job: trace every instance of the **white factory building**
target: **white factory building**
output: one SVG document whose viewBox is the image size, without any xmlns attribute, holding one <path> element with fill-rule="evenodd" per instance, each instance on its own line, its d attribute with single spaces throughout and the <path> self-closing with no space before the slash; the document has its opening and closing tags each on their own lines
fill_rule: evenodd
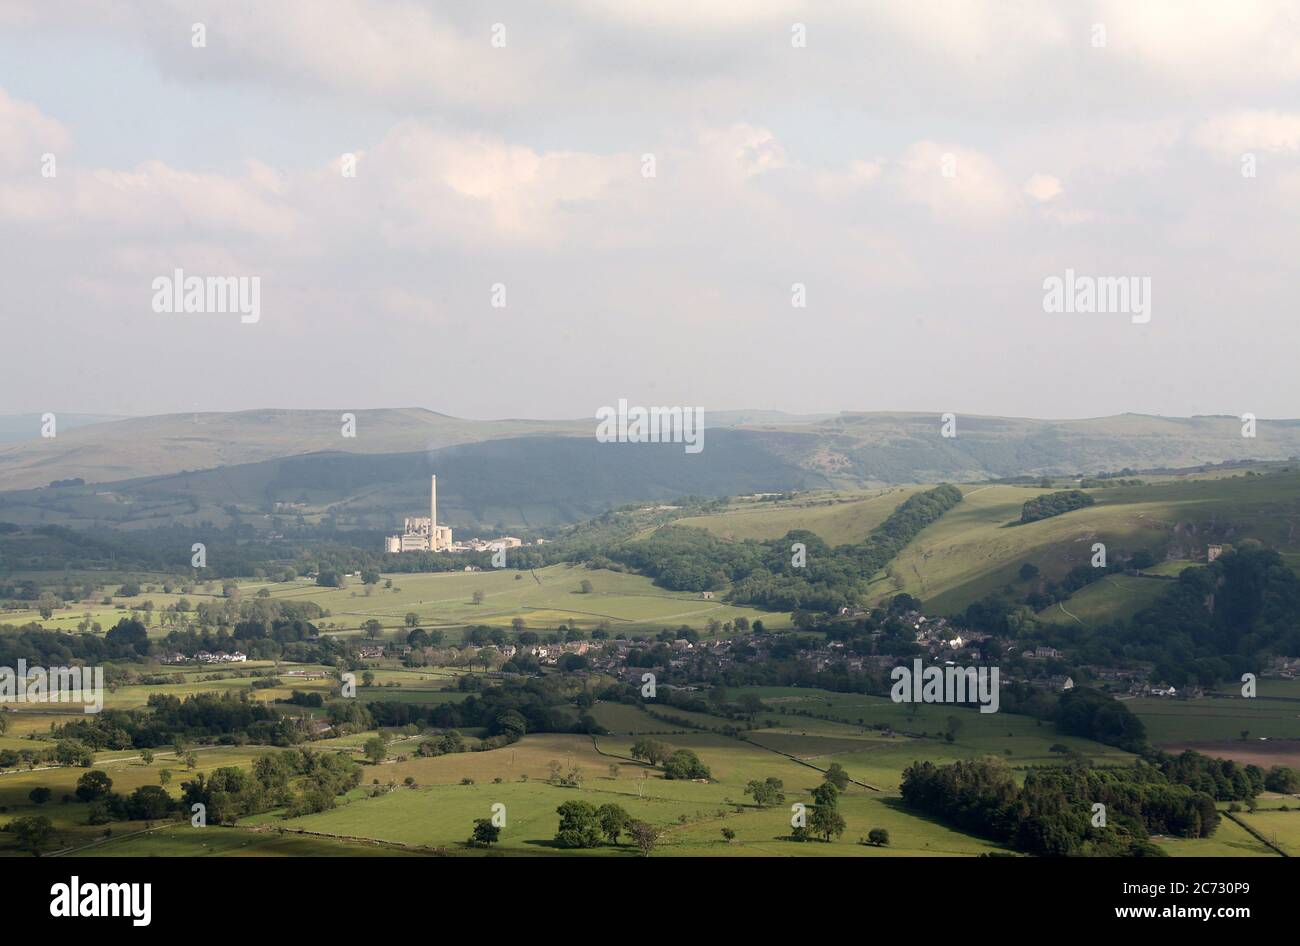
<svg viewBox="0 0 1300 946">
<path fill-rule="evenodd" d="M 437 496 L 436 475 L 431 475 L 430 510 L 430 517 L 407 517 L 404 521 L 404 529 L 402 534 L 388 537 L 386 541 L 386 553 L 398 553 L 412 551 L 448 551 L 452 545 L 452 528 L 437 525 Z"/>
</svg>

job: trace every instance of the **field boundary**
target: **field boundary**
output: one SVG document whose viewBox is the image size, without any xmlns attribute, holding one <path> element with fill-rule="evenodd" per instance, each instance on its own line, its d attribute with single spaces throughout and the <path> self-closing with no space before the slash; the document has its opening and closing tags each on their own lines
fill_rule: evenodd
<svg viewBox="0 0 1300 946">
<path fill-rule="evenodd" d="M 1257 840 L 1268 848 L 1283 857 L 1291 857 L 1288 853 L 1279 847 L 1270 842 L 1256 829 L 1233 815 L 1235 814 L 1224 810 L 1223 815 L 1245 830 Z"/>
</svg>

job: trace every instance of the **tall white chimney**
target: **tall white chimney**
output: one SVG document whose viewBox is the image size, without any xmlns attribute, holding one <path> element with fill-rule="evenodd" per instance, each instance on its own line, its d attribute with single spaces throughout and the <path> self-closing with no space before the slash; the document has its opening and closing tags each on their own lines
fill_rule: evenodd
<svg viewBox="0 0 1300 946">
<path fill-rule="evenodd" d="M 433 529 L 431 536 L 436 534 L 436 509 L 437 505 L 436 488 L 436 475 L 431 475 L 431 525 Z"/>
</svg>

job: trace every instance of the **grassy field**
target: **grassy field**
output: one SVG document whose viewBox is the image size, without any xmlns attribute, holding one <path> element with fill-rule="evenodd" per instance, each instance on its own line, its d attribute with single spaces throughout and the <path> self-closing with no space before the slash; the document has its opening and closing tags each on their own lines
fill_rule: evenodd
<svg viewBox="0 0 1300 946">
<path fill-rule="evenodd" d="M 1169 583 L 1161 580 L 1118 574 L 1107 576 L 1081 589 L 1064 602 L 1060 602 L 1037 613 L 1038 620 L 1051 624 L 1067 624 L 1091 626 L 1119 618 L 1127 619 L 1151 604 L 1169 588 Z"/>
<path fill-rule="evenodd" d="M 1293 857 L 1300 856 L 1300 808 L 1292 804 L 1289 811 L 1261 809 L 1251 813 L 1239 813 L 1234 816 L 1252 828 L 1267 841 Z"/>
<path fill-rule="evenodd" d="M 272 598 L 314 602 L 330 613 L 318 624 L 329 633 L 358 632 L 367 620 L 378 620 L 385 629 L 405 629 L 404 616 L 416 612 L 423 628 L 442 627 L 447 642 L 457 642 L 465 625 L 510 626 L 514 618 L 522 618 L 529 627 L 548 629 L 563 623 L 591 629 L 607 621 L 613 632 L 687 626 L 702 629 L 709 620 L 761 619 L 771 628 L 789 627 L 789 616 L 700 598 L 696 593 L 666 591 L 642 576 L 561 564 L 526 573 L 508 569 L 475 572 L 417 573 L 384 575 L 394 586 L 386 589 L 382 583 L 368 588 L 355 578 L 343 589 L 321 587 L 305 581 L 281 583 L 249 581 L 239 583 L 242 596 L 252 597 L 265 588 Z M 35 620 L 50 629 L 73 630 L 87 613 L 106 630 L 151 599 L 158 610 L 182 596 L 145 592 L 136 597 L 114 600 L 114 605 L 79 605 L 58 611 L 47 621 L 34 611 L 11 611 L 0 614 L 0 622 L 21 625 Z M 161 637 L 169 631 L 155 622 L 149 633 Z M 213 598 L 200 593 L 187 596 L 192 604 Z M 585 594 L 579 591 L 583 580 L 591 581 L 592 592 Z M 483 603 L 473 603 L 474 592 L 483 592 Z"/>
<path fill-rule="evenodd" d="M 394 847 L 293 833 L 281 833 L 273 829 L 253 830 L 211 825 L 197 830 L 186 823 L 128 834 L 122 833 L 77 853 L 82 856 L 109 857 L 331 857 L 412 856 L 410 852 Z"/>
<path fill-rule="evenodd" d="M 1219 541 L 1230 529 L 1234 542 L 1251 536 L 1274 548 L 1295 551 L 1300 541 L 1300 475 L 1288 473 L 1266 476 L 1184 480 L 1131 487 L 1092 490 L 1096 505 L 1037 522 L 1018 524 L 1022 503 L 1046 491 L 1034 488 L 995 485 L 965 488 L 965 501 L 921 533 L 889 566 L 890 582 L 880 593 L 908 592 L 921 598 L 936 613 L 951 613 L 1004 586 L 1023 587 L 1016 574 L 1023 562 L 1035 563 L 1046 577 L 1059 577 L 1073 567 L 1089 564 L 1093 542 L 1104 542 L 1112 555 L 1146 549 L 1184 561 L 1202 555 L 1206 542 Z"/>
<path fill-rule="evenodd" d="M 711 734 L 689 733 L 666 738 L 674 748 L 692 748 L 713 771 L 709 784 L 664 780 L 656 769 L 625 759 L 632 739 L 616 736 L 598 738 L 552 735 L 527 736 L 515 746 L 497 750 L 387 764 L 369 768 L 367 772 L 381 770 L 381 783 L 415 777 L 416 788 L 400 787 L 377 797 L 359 799 L 332 811 L 286 821 L 284 826 L 350 837 L 362 837 L 460 851 L 475 818 L 490 817 L 494 803 L 506 805 L 507 824 L 498 849 L 515 854 L 574 854 L 553 846 L 558 804 L 577 798 L 598 805 L 613 802 L 664 831 L 658 852 L 675 855 L 796 855 L 975 854 L 998 847 L 908 813 L 892 798 L 852 785 L 840 801 L 849 828 L 843 838 L 831 844 L 789 842 L 789 803 L 811 800 L 810 792 L 820 781 L 820 772 L 762 747 Z M 776 776 L 786 782 L 787 806 L 760 810 L 743 794 L 746 781 Z M 551 760 L 582 773 L 581 787 L 562 787 L 544 782 Z M 888 849 L 876 849 L 854 843 L 873 827 L 887 827 L 895 840 Z M 633 857 L 634 849 L 627 844 L 602 846 L 593 853 Z M 723 826 L 737 832 L 734 843 L 722 840 Z M 469 777 L 475 784 L 459 784 Z"/>
<path fill-rule="evenodd" d="M 1263 689 L 1253 700 L 1240 697 L 1222 698 L 1209 697 L 1189 701 L 1146 698 L 1126 700 L 1124 704 L 1144 722 L 1150 742 L 1157 745 L 1180 744 L 1194 742 L 1241 742 L 1242 730 L 1249 731 L 1249 745 L 1258 746 L 1260 737 L 1272 740 L 1300 740 L 1300 701 L 1268 697 Z"/>
<path fill-rule="evenodd" d="M 757 502 L 737 503 L 722 514 L 683 518 L 676 524 L 705 529 L 725 539 L 741 540 L 746 539 L 764 540 L 780 538 L 792 530 L 807 530 L 816 534 L 832 546 L 859 542 L 887 518 L 901 502 L 925 487 L 894 487 L 867 493 L 814 493 L 792 501 L 779 503 Z"/>
<path fill-rule="evenodd" d="M 1132 756 L 1087 740 L 1064 736 L 1030 718 L 929 705 L 906 707 L 885 699 L 792 686 L 734 689 L 732 699 L 753 692 L 765 702 L 744 740 L 660 720 L 636 706 L 599 702 L 591 711 L 611 732 L 598 737 L 551 733 L 529 734 L 513 746 L 427 758 L 415 752 L 422 736 L 403 736 L 390 744 L 386 762 L 364 765 L 362 787 L 351 792 L 333 810 L 293 819 L 271 811 L 246 819 L 238 829 L 117 823 L 110 832 L 85 824 L 86 805 L 59 800 L 72 793 L 83 769 L 60 768 L 0 774 L 0 823 L 37 812 L 52 818 L 61 850 L 86 856 L 363 856 L 403 850 L 407 853 L 484 853 L 463 845 L 476 818 L 491 816 L 493 804 L 506 805 L 507 825 L 495 850 L 516 855 L 571 855 L 553 845 L 558 805 L 575 797 L 598 805 L 611 801 L 662 830 L 658 854 L 733 856 L 971 856 L 1000 847 L 909 811 L 897 796 L 902 769 L 922 758 L 936 763 L 997 755 L 1020 777 L 1027 766 L 1060 765 L 1064 758 L 1050 747 L 1062 742 L 1100 765 L 1127 764 Z M 811 793 L 832 761 L 843 765 L 854 780 L 839 802 L 848 830 L 834 843 L 789 841 L 790 804 L 811 801 Z M 157 783 L 161 768 L 173 770 L 172 795 L 190 774 L 175 756 L 161 750 L 147 767 L 135 752 L 101 753 L 94 764 L 112 777 L 114 790 L 126 793 L 141 785 Z M 660 770 L 629 758 L 632 741 L 649 732 L 672 747 L 693 749 L 712 771 L 708 782 L 666 780 Z M 1268 855 L 1268 848 L 1226 819 L 1217 836 L 1203 841 L 1157 840 L 1175 855 Z M 443 671 L 381 671 L 382 682 L 402 682 L 402 688 L 374 687 L 386 696 L 398 691 L 413 699 L 455 698 L 444 686 L 454 676 Z M 198 772 L 228 765 L 249 766 L 263 747 L 198 748 Z M 750 779 L 781 778 L 787 798 L 783 806 L 761 810 L 744 791 Z M 663 713 L 717 730 L 738 724 L 724 717 L 663 708 Z M 314 748 L 357 753 L 371 732 L 317 742 Z M 889 830 L 892 843 L 880 849 L 857 842 L 876 826 Z M 606 856 L 635 856 L 627 841 L 588 852 Z M 27 796 L 36 786 L 50 787 L 54 799 L 40 807 Z M 1236 701 L 1205 701 L 1161 708 L 1166 714 L 1220 702 L 1225 711 Z M 555 771 L 577 775 L 576 786 L 552 784 Z M 141 695 L 132 687 L 116 697 L 133 706 Z M 1290 691 L 1280 683 L 1272 688 L 1273 704 Z M 203 686 L 195 680 L 161 687 Z M 0 832 L 0 852 L 12 852 Z M 735 832 L 734 840 L 724 840 L 722 828 Z"/>
</svg>

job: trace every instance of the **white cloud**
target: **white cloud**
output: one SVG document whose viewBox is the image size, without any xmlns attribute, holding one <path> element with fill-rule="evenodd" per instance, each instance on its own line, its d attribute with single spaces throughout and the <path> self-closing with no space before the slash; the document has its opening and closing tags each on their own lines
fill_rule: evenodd
<svg viewBox="0 0 1300 946">
<path fill-rule="evenodd" d="M 1026 194 L 1038 201 L 1045 202 L 1053 200 L 1062 193 L 1062 186 L 1060 180 L 1052 175 L 1042 174 L 1035 174 L 1026 181 L 1023 189 Z"/>
<path fill-rule="evenodd" d="M 68 130 L 60 123 L 46 116 L 33 104 L 15 99 L 0 87 L 0 173 L 8 172 L 20 176 L 30 175 L 33 179 L 39 179 L 43 154 L 52 153 L 56 158 L 56 163 L 67 158 L 71 140 Z"/>
<path fill-rule="evenodd" d="M 909 147 L 898 160 L 896 184 L 902 196 L 909 201 L 925 205 L 938 217 L 954 220 L 976 221 L 1002 216 L 1012 208 L 1014 199 L 1005 177 L 994 161 L 984 154 L 970 149 L 944 145 L 931 141 L 921 141 Z"/>
<path fill-rule="evenodd" d="M 1300 113 L 1269 110 L 1253 110 L 1216 116 L 1200 123 L 1193 131 L 1192 139 L 1200 147 L 1220 158 L 1239 159 L 1245 152 L 1260 152 L 1272 154 L 1300 153 Z"/>
</svg>

